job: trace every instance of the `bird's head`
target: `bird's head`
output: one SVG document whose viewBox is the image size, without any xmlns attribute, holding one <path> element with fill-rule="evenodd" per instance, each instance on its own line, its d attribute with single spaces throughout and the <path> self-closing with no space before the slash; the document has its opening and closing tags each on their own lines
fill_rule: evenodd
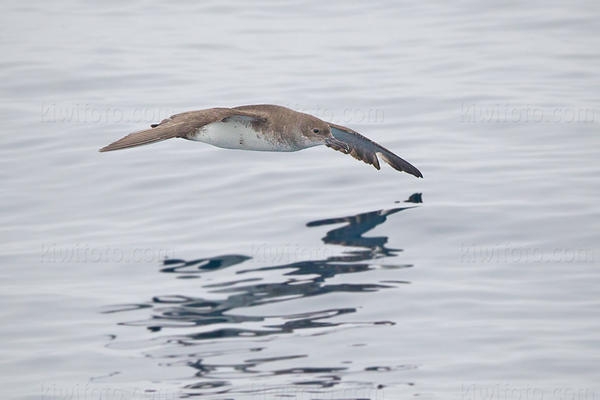
<svg viewBox="0 0 600 400">
<path fill-rule="evenodd" d="M 310 142 L 316 144 L 324 144 L 334 148 L 347 149 L 348 146 L 334 137 L 331 130 L 330 125 L 326 122 L 311 116 L 302 123 L 301 128 L 302 135 Z"/>
</svg>

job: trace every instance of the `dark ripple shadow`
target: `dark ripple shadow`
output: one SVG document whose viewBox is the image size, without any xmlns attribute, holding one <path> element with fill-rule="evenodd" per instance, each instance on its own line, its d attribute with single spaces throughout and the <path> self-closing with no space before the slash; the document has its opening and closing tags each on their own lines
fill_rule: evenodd
<svg viewBox="0 0 600 400">
<path fill-rule="evenodd" d="M 120 325 L 145 327 L 152 332 L 164 331 L 168 336 L 156 337 L 164 346 L 181 350 L 159 354 L 146 354 L 151 358 L 169 359 L 170 364 L 185 364 L 195 370 L 194 376 L 203 380 L 184 386 L 189 395 L 208 393 L 229 393 L 233 386 L 232 377 L 222 378 L 222 371 L 234 371 L 241 376 L 252 374 L 257 377 L 285 375 L 311 377 L 306 380 L 292 380 L 292 384 L 328 388 L 339 384 L 342 379 L 341 374 L 349 368 L 345 366 L 320 367 L 298 366 L 261 372 L 256 368 L 270 362 L 306 358 L 307 354 L 287 354 L 274 357 L 252 357 L 234 365 L 212 364 L 205 360 L 209 356 L 229 354 L 217 344 L 222 340 L 239 340 L 249 346 L 246 351 L 262 351 L 264 347 L 257 347 L 255 338 L 274 338 L 311 328 L 311 336 L 326 334 L 332 329 L 349 328 L 367 325 L 393 325 L 394 321 L 341 322 L 338 317 L 357 312 L 357 308 L 352 306 L 278 315 L 247 315 L 239 310 L 273 303 L 284 302 L 332 293 L 367 293 L 396 287 L 410 282 L 399 280 L 389 280 L 378 282 L 344 283 L 330 283 L 331 278 L 346 274 L 362 273 L 380 267 L 381 263 L 372 261 L 384 258 L 395 257 L 402 249 L 386 247 L 389 239 L 385 236 L 364 237 L 366 233 L 387 221 L 388 217 L 415 206 L 373 211 L 345 217 L 316 220 L 305 224 L 309 228 L 343 224 L 328 231 L 322 239 L 324 243 L 349 248 L 341 254 L 313 260 L 294 262 L 278 265 L 241 269 L 236 271 L 236 275 L 249 275 L 253 277 L 203 285 L 201 292 L 223 295 L 216 298 L 176 295 L 157 295 L 146 303 L 111 306 L 103 312 L 111 313 L 152 310 L 149 319 L 121 322 Z M 245 255 L 230 254 L 191 260 L 166 259 L 160 272 L 181 277 L 194 277 L 200 274 L 211 274 L 226 268 L 238 268 L 252 257 Z M 261 282 L 266 271 L 281 271 L 282 282 Z M 202 343 L 211 345 L 212 352 L 201 354 L 190 351 L 180 352 L 185 348 L 195 349 Z M 407 202 L 421 202 L 421 194 L 413 194 Z M 388 366 L 378 366 L 378 371 L 386 372 L 395 368 Z M 389 265 L 385 268 L 406 268 L 412 265 Z M 187 328 L 185 334 L 177 334 L 176 328 Z"/>
<path fill-rule="evenodd" d="M 167 259 L 162 263 L 166 266 L 160 270 L 160 272 L 171 273 L 178 273 L 185 274 L 184 277 L 191 278 L 190 274 L 198 274 L 209 271 L 213 271 L 222 269 L 239 264 L 251 258 L 251 257 L 243 255 L 222 255 L 222 256 L 207 258 L 203 258 L 187 261 L 180 259 Z"/>
</svg>

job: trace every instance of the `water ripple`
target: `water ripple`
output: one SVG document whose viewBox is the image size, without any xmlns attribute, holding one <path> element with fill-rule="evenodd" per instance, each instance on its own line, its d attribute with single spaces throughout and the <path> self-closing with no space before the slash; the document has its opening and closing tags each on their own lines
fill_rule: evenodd
<svg viewBox="0 0 600 400">
<path fill-rule="evenodd" d="M 347 249 L 340 255 L 331 255 L 322 259 L 307 260 L 275 265 L 244 268 L 243 264 L 253 257 L 244 255 L 232 254 L 188 260 L 170 258 L 165 260 L 160 271 L 165 277 L 213 274 L 226 268 L 235 269 L 235 275 L 250 275 L 251 278 L 228 280 L 202 285 L 199 289 L 203 296 L 175 295 L 157 295 L 145 303 L 112 306 L 105 309 L 105 313 L 139 313 L 151 311 L 146 319 L 124 320 L 120 325 L 134 327 L 145 327 L 148 331 L 165 333 L 151 340 L 138 343 L 120 343 L 118 338 L 107 345 L 116 349 L 148 347 L 145 354 L 152 359 L 169 359 L 168 365 L 186 365 L 194 370 L 195 382 L 183 385 L 182 390 L 188 394 L 232 394 L 232 379 L 242 379 L 243 375 L 266 377 L 289 376 L 288 383 L 299 387 L 328 388 L 339 385 L 352 368 L 340 360 L 329 359 L 330 366 L 302 365 L 304 361 L 310 363 L 309 355 L 303 351 L 289 355 L 289 347 L 284 353 L 261 357 L 248 357 L 243 362 L 221 363 L 207 361 L 251 352 L 268 352 L 283 335 L 296 335 L 305 331 L 309 336 L 319 336 L 341 329 L 393 325 L 394 321 L 379 320 L 363 321 L 345 321 L 343 317 L 360 312 L 357 306 L 320 309 L 281 314 L 266 313 L 259 311 L 266 305 L 283 302 L 294 303 L 313 297 L 346 293 L 371 293 L 409 283 L 403 280 L 389 280 L 385 282 L 342 282 L 345 275 L 363 273 L 387 266 L 373 263 L 377 259 L 395 257 L 403 250 L 387 247 L 388 236 L 364 236 L 370 231 L 386 222 L 390 216 L 413 207 L 401 207 L 362 213 L 350 216 L 309 221 L 305 226 L 312 228 L 334 225 L 321 239 L 324 244 L 341 246 Z M 403 367 L 391 366 L 364 367 L 364 371 L 389 372 Z M 421 195 L 415 193 L 406 202 L 421 202 Z M 283 363 L 290 367 L 269 369 L 268 365 Z M 275 282 L 260 282 L 267 279 L 272 281 L 274 271 L 281 281 Z M 199 353 L 195 351 L 179 352 L 181 348 L 199 349 Z M 187 332 L 178 334 L 179 328 Z M 400 269 L 411 265 L 400 265 Z M 230 347 L 237 342 L 240 346 Z M 257 312 L 247 312 L 255 308 Z"/>
</svg>

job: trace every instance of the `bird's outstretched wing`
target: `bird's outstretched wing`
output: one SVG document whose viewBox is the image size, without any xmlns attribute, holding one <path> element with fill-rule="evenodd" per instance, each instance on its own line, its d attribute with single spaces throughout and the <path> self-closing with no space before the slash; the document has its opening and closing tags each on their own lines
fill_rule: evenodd
<svg viewBox="0 0 600 400">
<path fill-rule="evenodd" d="M 357 132 L 346 127 L 332 123 L 328 123 L 334 138 L 347 146 L 341 146 L 333 142 L 326 143 L 327 146 L 332 148 L 345 154 L 350 154 L 355 158 L 373 166 L 379 171 L 380 167 L 377 155 L 378 154 L 391 166 L 396 170 L 403 171 L 420 178 L 423 177 L 422 173 L 415 167 L 411 164 L 380 145 L 361 135 Z"/>
<path fill-rule="evenodd" d="M 186 112 L 174 115 L 164 120 L 158 124 L 153 124 L 150 129 L 141 130 L 130 134 L 100 149 L 100 152 L 110 151 L 128 148 L 156 142 L 172 138 L 189 138 L 198 129 L 208 124 L 229 119 L 240 119 L 246 121 L 262 121 L 266 118 L 260 114 L 247 111 L 237 110 L 226 108 L 212 108 L 204 110 Z"/>
</svg>

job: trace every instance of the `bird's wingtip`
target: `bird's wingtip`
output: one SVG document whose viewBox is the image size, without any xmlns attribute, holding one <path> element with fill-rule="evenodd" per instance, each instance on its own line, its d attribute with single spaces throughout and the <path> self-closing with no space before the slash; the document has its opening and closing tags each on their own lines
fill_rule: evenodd
<svg viewBox="0 0 600 400">
<path fill-rule="evenodd" d="M 111 146 L 113 144 L 109 145 L 103 147 L 98 150 L 98 152 L 106 152 L 114 150 Z"/>
</svg>

